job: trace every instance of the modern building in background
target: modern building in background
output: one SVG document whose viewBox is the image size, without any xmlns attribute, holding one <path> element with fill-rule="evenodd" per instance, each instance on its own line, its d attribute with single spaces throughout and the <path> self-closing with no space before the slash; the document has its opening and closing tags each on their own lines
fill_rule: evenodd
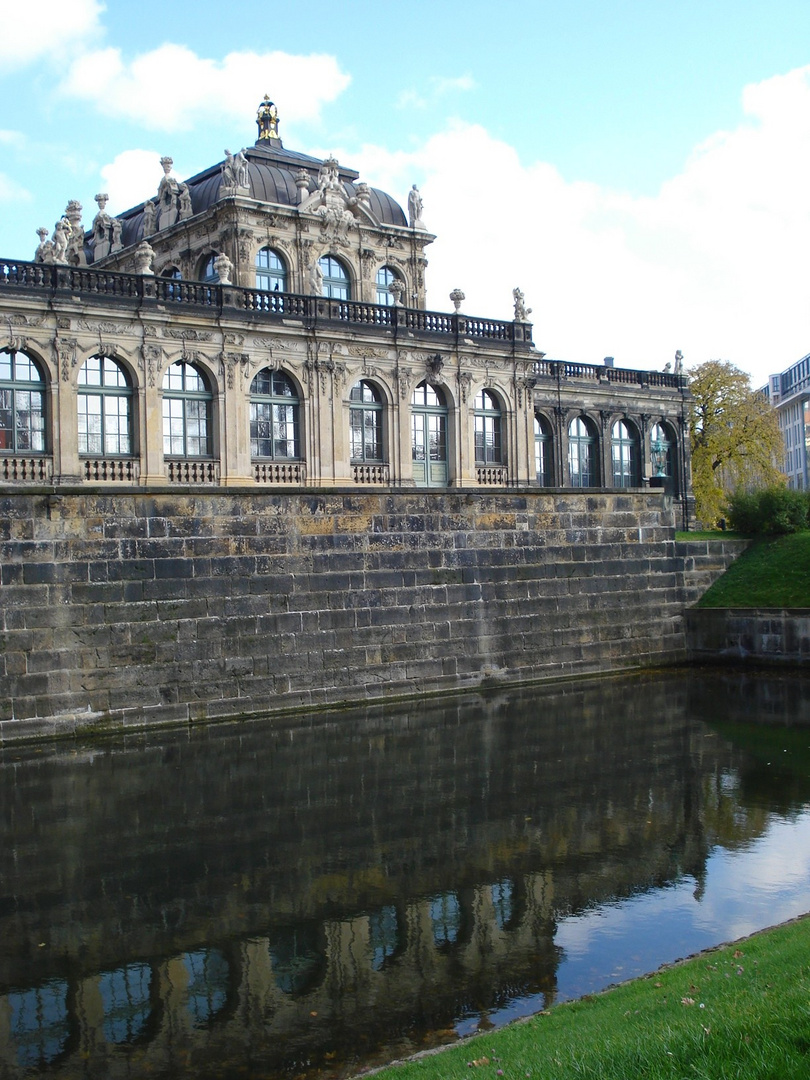
<svg viewBox="0 0 810 1080">
<path fill-rule="evenodd" d="M 810 453 L 810 353 L 779 374 L 771 375 L 765 390 L 770 402 L 776 410 L 784 442 L 784 455 L 782 468 L 788 479 L 789 486 L 796 489 L 810 489 L 810 469 L 807 464 Z"/>
</svg>

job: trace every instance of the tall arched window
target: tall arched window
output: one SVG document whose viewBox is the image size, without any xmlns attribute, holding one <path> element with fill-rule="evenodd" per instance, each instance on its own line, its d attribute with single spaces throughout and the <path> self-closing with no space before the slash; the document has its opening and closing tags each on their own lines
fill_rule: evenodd
<svg viewBox="0 0 810 1080">
<path fill-rule="evenodd" d="M 199 280 L 205 283 L 212 284 L 217 284 L 219 281 L 219 276 L 215 268 L 215 259 L 218 257 L 216 253 L 212 253 L 201 265 Z"/>
<path fill-rule="evenodd" d="M 668 426 L 661 422 L 657 422 L 652 427 L 650 431 L 651 471 L 653 478 L 668 478 L 674 480 L 676 475 L 675 470 L 675 440 Z"/>
<path fill-rule="evenodd" d="M 394 306 L 395 298 L 390 289 L 391 284 L 398 279 L 396 274 L 389 266 L 384 266 L 377 271 L 376 278 L 376 303 L 379 305 Z"/>
<path fill-rule="evenodd" d="M 19 453 L 43 453 L 45 449 L 45 382 L 37 363 L 23 351 L 3 350 L 0 354 L 0 452 Z"/>
<path fill-rule="evenodd" d="M 163 379 L 163 440 L 165 457 L 210 457 L 213 451 L 212 436 L 212 406 L 213 398 L 203 373 L 192 364 L 179 360 L 170 366 Z"/>
<path fill-rule="evenodd" d="M 251 385 L 250 420 L 251 458 L 277 459 L 300 459 L 299 400 L 294 384 L 286 374 L 265 369 L 257 374 Z"/>
<path fill-rule="evenodd" d="M 364 380 L 355 384 L 350 393 L 350 428 L 351 458 L 353 462 L 381 462 L 383 458 L 383 403 L 379 390 L 371 383 Z"/>
<path fill-rule="evenodd" d="M 448 410 L 442 392 L 426 382 L 421 382 L 414 391 L 412 398 L 412 458 L 413 476 L 416 484 L 428 486 L 446 486 L 448 479 L 447 440 Z"/>
<path fill-rule="evenodd" d="M 324 255 L 319 260 L 319 265 L 323 275 L 322 296 L 338 300 L 350 300 L 350 286 L 349 275 L 340 261 L 331 255 Z"/>
<path fill-rule="evenodd" d="M 499 404 L 494 394 L 487 390 L 482 390 L 475 396 L 474 408 L 475 460 L 477 464 L 500 464 L 502 460 L 502 447 L 501 412 Z"/>
<path fill-rule="evenodd" d="M 132 388 L 126 373 L 118 362 L 108 356 L 93 356 L 83 364 L 78 377 L 78 450 L 80 455 L 95 456 L 124 456 L 132 454 Z"/>
<path fill-rule="evenodd" d="M 611 444 L 613 483 L 613 487 L 631 487 L 638 486 L 639 480 L 639 454 L 638 437 L 630 424 L 623 420 L 613 423 L 611 435 Z"/>
<path fill-rule="evenodd" d="M 584 417 L 577 417 L 569 424 L 569 467 L 570 483 L 572 487 L 592 487 L 598 485 L 597 448 L 597 440 L 592 423 Z"/>
<path fill-rule="evenodd" d="M 535 470 L 537 484 L 543 487 L 553 486 L 553 440 L 551 428 L 547 420 L 536 413 L 534 421 L 535 459 Z"/>
<path fill-rule="evenodd" d="M 268 246 L 258 251 L 256 257 L 256 288 L 268 291 L 285 292 L 287 287 L 287 276 L 285 262 L 279 254 Z"/>
</svg>

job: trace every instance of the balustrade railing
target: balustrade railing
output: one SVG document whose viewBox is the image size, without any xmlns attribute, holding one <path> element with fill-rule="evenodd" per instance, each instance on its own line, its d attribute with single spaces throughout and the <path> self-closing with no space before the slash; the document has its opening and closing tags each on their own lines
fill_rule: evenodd
<svg viewBox="0 0 810 1080">
<path fill-rule="evenodd" d="M 0 460 L 0 481 L 40 483 L 51 483 L 53 476 L 53 463 L 51 457 L 37 456 L 9 456 L 1 455 Z"/>
<path fill-rule="evenodd" d="M 145 303 L 156 301 L 161 303 L 223 308 L 234 307 L 266 314 L 312 320 L 325 319 L 353 325 L 377 326 L 447 336 L 480 338 L 485 340 L 531 344 L 531 324 L 508 322 L 394 306 L 262 290 L 215 283 L 207 283 L 63 265 L 30 263 L 19 261 L 0 261 L 0 287 L 44 289 L 120 299 L 135 299 Z"/>
<path fill-rule="evenodd" d="M 218 461 L 186 458 L 184 459 L 167 459 L 165 463 L 168 481 L 173 484 L 218 484 L 220 479 L 220 466 Z"/>
<path fill-rule="evenodd" d="M 258 484 L 278 485 L 302 485 L 306 483 L 306 462 L 253 462 L 253 469 L 254 478 Z"/>
<path fill-rule="evenodd" d="M 536 376 L 557 379 L 566 379 L 596 381 L 606 381 L 611 384 L 622 384 L 643 387 L 652 387 L 672 389 L 680 389 L 685 386 L 685 376 L 675 373 L 616 368 L 603 366 L 543 359 L 534 362 L 533 371 Z"/>
<path fill-rule="evenodd" d="M 352 466 L 354 482 L 360 484 L 370 484 L 387 485 L 389 482 L 389 465 L 385 463 L 371 464 L 358 464 Z"/>
<path fill-rule="evenodd" d="M 483 486 L 506 486 L 508 483 L 508 470 L 506 466 L 476 466 L 476 474 L 478 483 Z"/>
<path fill-rule="evenodd" d="M 114 482 L 137 483 L 140 476 L 140 462 L 133 458 L 122 459 L 112 458 L 103 458 L 101 459 L 83 459 L 82 464 L 83 476 L 85 480 L 97 482 Z"/>
</svg>

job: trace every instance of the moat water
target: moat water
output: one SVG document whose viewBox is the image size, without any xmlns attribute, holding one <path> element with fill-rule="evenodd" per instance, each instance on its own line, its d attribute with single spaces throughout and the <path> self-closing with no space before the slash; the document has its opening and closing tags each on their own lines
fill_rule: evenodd
<svg viewBox="0 0 810 1080">
<path fill-rule="evenodd" d="M 810 910 L 810 679 L 795 674 L 673 673 L 460 697 L 435 703 L 277 719 L 0 751 L 0 1077 L 337 1078 L 532 1013 Z"/>
</svg>

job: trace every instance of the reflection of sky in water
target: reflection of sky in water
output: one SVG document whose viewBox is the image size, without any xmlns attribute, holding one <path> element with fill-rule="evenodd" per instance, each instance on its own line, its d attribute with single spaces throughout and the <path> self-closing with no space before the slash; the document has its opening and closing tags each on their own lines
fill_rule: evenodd
<svg viewBox="0 0 810 1080">
<path fill-rule="evenodd" d="M 684 878 L 675 885 L 561 920 L 554 941 L 565 953 L 558 970 L 558 1001 L 576 997 L 647 972 L 703 948 L 729 941 L 810 911 L 810 809 L 791 821 L 774 818 L 763 835 L 736 852 L 717 847 L 707 858 L 705 887 L 699 900 L 694 896 L 698 885 L 692 877 Z"/>
<path fill-rule="evenodd" d="M 602 905 L 583 914 L 560 919 L 554 941 L 564 952 L 558 969 L 556 1002 L 573 999 L 646 973 L 705 948 L 732 941 L 810 911 L 810 808 L 790 820 L 773 817 L 763 835 L 735 851 L 717 847 L 708 856 L 703 894 L 696 898 L 697 882 L 690 875 L 671 885 L 627 899 Z M 549 1004 L 541 992 L 516 998 L 486 1018 L 496 1027 L 535 1013 Z M 471 1017 L 456 1026 L 458 1033 L 465 1036 L 478 1028 L 478 1017 Z"/>
</svg>

